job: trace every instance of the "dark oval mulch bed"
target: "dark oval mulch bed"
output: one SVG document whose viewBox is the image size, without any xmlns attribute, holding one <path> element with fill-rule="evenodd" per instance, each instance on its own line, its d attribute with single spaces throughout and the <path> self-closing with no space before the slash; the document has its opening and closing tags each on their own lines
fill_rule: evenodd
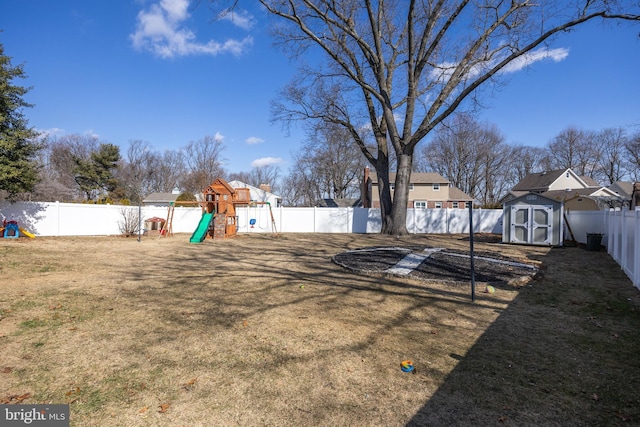
<svg viewBox="0 0 640 427">
<path fill-rule="evenodd" d="M 375 273 L 384 271 L 391 268 L 409 253 L 412 252 L 408 249 L 398 248 L 368 248 L 362 250 L 345 252 L 334 256 L 332 260 L 337 264 L 349 269 L 356 271 L 369 272 Z"/>
<path fill-rule="evenodd" d="M 463 283 L 467 284 L 471 279 L 471 260 L 467 253 L 457 250 L 444 249 L 430 255 L 413 271 L 407 277 L 429 281 Z M 354 271 L 366 274 L 383 274 L 389 269 L 393 267 L 408 254 L 412 252 L 421 253 L 425 248 L 415 248 L 369 248 L 337 254 L 331 259 L 337 264 Z M 494 284 L 504 284 L 513 283 L 533 277 L 537 271 L 536 269 L 517 265 L 510 265 L 509 262 L 517 264 L 518 261 L 502 255 L 484 252 L 475 254 L 474 261 L 474 277 L 476 281 Z M 496 261 L 488 260 L 482 258 L 490 258 Z"/>
<path fill-rule="evenodd" d="M 417 267 L 410 275 L 410 277 L 428 280 L 462 282 L 468 283 L 471 279 L 471 261 L 470 257 L 466 257 L 456 256 L 443 251 L 433 254 Z M 474 276 L 476 281 L 483 282 L 488 282 L 493 284 L 508 283 L 519 280 L 524 277 L 532 277 L 536 272 L 534 268 L 521 267 L 488 260 L 474 258 Z M 502 256 L 501 261 L 514 261 Z"/>
</svg>

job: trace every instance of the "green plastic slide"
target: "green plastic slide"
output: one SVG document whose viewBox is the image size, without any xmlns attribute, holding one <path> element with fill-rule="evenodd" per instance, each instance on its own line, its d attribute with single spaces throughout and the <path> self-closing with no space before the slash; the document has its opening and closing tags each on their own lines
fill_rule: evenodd
<svg viewBox="0 0 640 427">
<path fill-rule="evenodd" d="M 208 213 L 205 212 L 202 216 L 200 221 L 196 229 L 192 235 L 190 239 L 190 243 L 201 243 L 205 239 L 210 223 L 215 213 L 216 212 Z"/>
</svg>

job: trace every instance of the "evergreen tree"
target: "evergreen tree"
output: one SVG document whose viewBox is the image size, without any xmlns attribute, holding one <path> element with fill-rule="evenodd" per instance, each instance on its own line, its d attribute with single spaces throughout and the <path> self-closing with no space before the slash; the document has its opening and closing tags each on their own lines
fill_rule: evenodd
<svg viewBox="0 0 640 427">
<path fill-rule="evenodd" d="M 22 112 L 22 108 L 32 106 L 24 101 L 23 96 L 31 89 L 12 84 L 13 79 L 26 77 L 22 65 L 11 66 L 11 57 L 4 55 L 4 46 L 0 43 L 0 190 L 6 191 L 10 199 L 14 199 L 17 194 L 32 191 L 38 180 L 38 167 L 34 157 L 44 146 L 36 139 L 38 134 L 32 128 L 28 127 L 28 122 Z"/>
<path fill-rule="evenodd" d="M 78 157 L 74 157 L 75 169 L 75 180 L 88 199 L 93 199 L 104 192 L 111 193 L 117 188 L 118 184 L 113 172 L 117 168 L 120 157 L 119 147 L 115 145 L 107 143 L 102 143 L 97 151 L 91 153 L 90 159 L 83 159 Z"/>
</svg>

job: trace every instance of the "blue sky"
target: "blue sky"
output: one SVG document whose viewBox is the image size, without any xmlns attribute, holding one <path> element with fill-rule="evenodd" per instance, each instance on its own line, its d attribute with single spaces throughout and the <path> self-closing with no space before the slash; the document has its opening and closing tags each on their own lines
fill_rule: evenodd
<svg viewBox="0 0 640 427">
<path fill-rule="evenodd" d="M 36 107 L 24 110 L 31 126 L 54 135 L 92 133 L 104 141 L 120 145 L 124 154 L 131 139 L 147 140 L 156 150 L 176 149 L 207 135 L 218 135 L 225 143 L 226 169 L 232 172 L 248 171 L 255 165 L 277 164 L 286 172 L 290 164 L 291 152 L 299 149 L 305 136 L 299 128 L 288 134 L 270 120 L 270 102 L 290 79 L 296 67 L 285 55 L 273 48 L 268 32 L 269 20 L 254 2 L 243 2 L 256 8 L 235 15 L 235 20 L 212 21 L 214 16 L 203 0 L 197 8 L 187 7 L 187 0 L 0 0 L 0 42 L 14 65 L 23 63 L 28 77 L 17 84 L 33 87 L 25 99 Z M 589 24 L 561 37 L 551 46 L 554 55 L 541 60 L 527 69 L 509 74 L 509 84 L 484 102 L 488 106 L 480 118 L 496 125 L 510 144 L 543 146 L 569 125 L 596 131 L 608 127 L 624 127 L 633 132 L 640 131 L 640 39 L 638 26 Z"/>
</svg>

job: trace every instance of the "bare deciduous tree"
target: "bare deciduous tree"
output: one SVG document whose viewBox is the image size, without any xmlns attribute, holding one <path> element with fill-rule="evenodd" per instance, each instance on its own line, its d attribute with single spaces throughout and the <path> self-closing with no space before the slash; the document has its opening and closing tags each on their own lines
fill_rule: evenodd
<svg viewBox="0 0 640 427">
<path fill-rule="evenodd" d="M 598 158 L 600 154 L 596 144 L 594 132 L 588 131 L 571 126 L 559 133 L 548 145 L 550 164 L 550 169 L 565 169 L 570 168 L 579 175 L 592 177 L 597 168 Z"/>
<path fill-rule="evenodd" d="M 135 235 L 139 232 L 140 228 L 140 220 L 139 209 L 135 207 L 121 207 L 120 212 L 121 218 L 118 224 L 120 232 L 125 236 L 128 237 Z"/>
<path fill-rule="evenodd" d="M 510 150 L 504 142 L 504 138 L 495 126 L 477 122 L 471 115 L 459 114 L 442 123 L 435 132 L 433 140 L 422 149 L 418 156 L 419 161 L 424 171 L 432 171 L 441 174 L 453 185 L 477 200 L 482 206 L 490 206 L 496 203 L 509 184 L 504 178 L 507 172 L 507 160 Z"/>
<path fill-rule="evenodd" d="M 222 165 L 223 161 L 222 153 L 225 148 L 222 135 L 206 136 L 198 140 L 189 142 L 184 150 L 184 157 L 187 168 L 187 176 L 181 181 L 184 189 L 192 193 L 197 193 L 203 190 L 217 178 L 225 175 L 225 171 Z"/>
<path fill-rule="evenodd" d="M 625 167 L 624 153 L 627 142 L 627 138 L 625 130 L 621 128 L 607 128 L 595 134 L 594 140 L 598 148 L 598 157 L 595 159 L 597 163 L 597 175 L 591 176 L 606 186 L 618 181 L 621 181 L 629 176 L 628 172 Z"/>
<path fill-rule="evenodd" d="M 151 187 L 149 189 L 150 192 L 169 192 L 177 186 L 182 186 L 182 180 L 186 175 L 186 167 L 182 151 L 170 151 L 165 151 L 161 154 L 155 153 L 153 163 L 154 163 Z M 202 191 L 201 187 L 198 191 Z"/>
<path fill-rule="evenodd" d="M 512 187 L 530 173 L 539 172 L 549 168 L 549 151 L 543 148 L 519 145 L 511 148 L 510 159 L 512 160 L 507 163 L 509 171 L 505 175 L 511 179 L 507 187 Z"/>
<path fill-rule="evenodd" d="M 150 143 L 140 140 L 130 140 L 126 154 L 126 158 L 121 161 L 121 166 L 118 172 L 118 177 L 125 192 L 125 197 L 136 204 L 140 203 L 151 191 L 156 156 L 153 151 Z"/>
<path fill-rule="evenodd" d="M 100 139 L 93 135 L 68 134 L 56 137 L 46 137 L 46 147 L 41 159 L 42 165 L 43 180 L 37 189 L 38 197 L 50 200 L 69 201 L 74 201 L 83 197 L 83 193 L 74 178 L 75 163 L 74 159 L 80 159 L 84 161 L 90 161 L 92 153 L 98 151 L 100 144 Z"/>
<path fill-rule="evenodd" d="M 240 181 L 258 188 L 262 185 L 268 185 L 271 192 L 278 192 L 280 189 L 280 179 L 281 171 L 279 166 L 275 165 L 266 165 L 262 166 L 253 167 L 249 172 L 240 172 L 232 173 L 228 176 L 229 181 L 236 180 Z"/>
<path fill-rule="evenodd" d="M 629 171 L 629 175 L 635 182 L 640 181 L 640 132 L 637 132 L 628 139 L 625 145 L 626 153 L 625 151 L 625 156 L 628 166 Z"/>
<path fill-rule="evenodd" d="M 485 86 L 509 66 L 527 61 L 536 48 L 558 34 L 593 19 L 639 21 L 638 5 L 630 1 L 589 0 L 570 2 L 549 2 L 482 0 L 390 1 L 304 0 L 259 0 L 269 13 L 280 19 L 274 33 L 295 57 L 313 46 L 325 53 L 326 67 L 316 63 L 286 94 L 290 107 L 282 102 L 277 117 L 287 120 L 312 118 L 343 126 L 376 170 L 379 182 L 383 234 L 406 234 L 406 208 L 415 146 L 446 118 L 479 95 L 478 89 Z M 396 177 L 393 204 L 389 190 L 389 141 L 396 155 Z M 372 152 L 358 131 L 367 125 L 373 133 L 378 149 Z"/>
</svg>

